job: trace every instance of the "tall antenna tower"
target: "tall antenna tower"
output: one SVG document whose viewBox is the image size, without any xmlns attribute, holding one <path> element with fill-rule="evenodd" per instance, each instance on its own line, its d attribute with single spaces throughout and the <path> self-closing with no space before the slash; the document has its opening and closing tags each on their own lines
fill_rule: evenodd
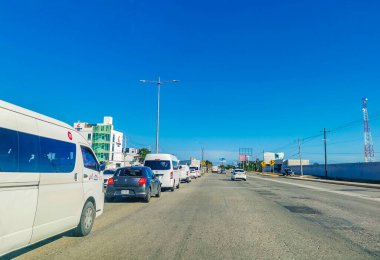
<svg viewBox="0 0 380 260">
<path fill-rule="evenodd" d="M 364 98 L 362 99 L 363 103 L 363 109 L 364 123 L 364 150 L 365 162 L 374 162 L 375 160 L 374 150 L 371 132 L 369 124 L 368 112 L 367 107 L 368 98 Z"/>
</svg>

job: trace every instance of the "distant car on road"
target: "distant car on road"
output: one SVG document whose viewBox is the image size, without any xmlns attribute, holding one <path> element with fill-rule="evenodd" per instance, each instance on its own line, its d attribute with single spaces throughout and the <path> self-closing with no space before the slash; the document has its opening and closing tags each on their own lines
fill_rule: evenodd
<svg viewBox="0 0 380 260">
<path fill-rule="evenodd" d="M 242 180 L 246 181 L 247 179 L 246 172 L 242 169 L 234 169 L 231 176 L 231 180 L 235 181 L 236 180 Z"/>
<path fill-rule="evenodd" d="M 284 168 L 283 173 L 284 176 L 294 176 L 295 174 L 291 168 Z"/>
<path fill-rule="evenodd" d="M 218 173 L 219 171 L 219 166 L 212 166 L 211 170 L 213 174 L 214 173 Z"/>
<path fill-rule="evenodd" d="M 191 166 L 190 167 L 191 176 L 195 176 L 193 177 L 196 178 L 201 177 L 200 170 L 199 172 L 199 167 Z"/>
<path fill-rule="evenodd" d="M 115 172 L 114 176 L 108 179 L 108 183 L 106 193 L 105 195 L 106 201 L 112 201 L 116 198 L 142 198 L 145 202 L 149 202 L 152 196 L 161 197 L 161 184 L 158 178 L 154 174 L 150 168 L 141 166 L 136 167 L 126 167 L 120 168 Z"/>
<path fill-rule="evenodd" d="M 195 169 L 193 168 L 195 167 L 190 167 L 190 175 L 191 179 L 194 179 L 198 178 L 198 175 Z"/>
<path fill-rule="evenodd" d="M 103 178 L 104 188 L 106 189 L 108 181 L 109 178 L 113 177 L 113 176 L 115 172 L 115 170 L 112 170 L 108 169 L 110 170 L 105 170 L 103 173 Z"/>
<path fill-rule="evenodd" d="M 188 183 L 191 182 L 190 169 L 188 165 L 181 165 L 179 166 L 180 176 L 180 181 L 183 181 Z"/>
<path fill-rule="evenodd" d="M 220 171 L 221 174 L 226 174 L 226 169 L 222 168 Z"/>
</svg>

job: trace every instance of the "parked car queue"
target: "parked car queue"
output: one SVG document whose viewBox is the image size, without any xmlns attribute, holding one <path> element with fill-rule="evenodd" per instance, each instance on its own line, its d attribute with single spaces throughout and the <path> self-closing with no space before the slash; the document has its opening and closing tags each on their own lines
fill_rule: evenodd
<svg viewBox="0 0 380 260">
<path fill-rule="evenodd" d="M 60 121 L 15 105 L 0 100 L 0 199 L 1 203 L 0 212 L 0 257 L 67 231 L 74 231 L 75 236 L 87 236 L 91 231 L 96 218 L 103 214 L 105 200 L 109 201 L 121 197 L 138 197 L 149 203 L 152 196 L 161 197 L 161 190 L 169 190 L 173 191 L 180 188 L 181 182 L 189 182 L 193 179 L 201 176 L 198 167 L 191 167 L 179 164 L 179 160 L 175 156 L 168 154 L 148 154 L 144 162 L 144 166 L 119 168 L 114 171 L 105 170 L 105 165 L 99 162 L 87 140 L 72 127 Z"/>
<path fill-rule="evenodd" d="M 180 187 L 182 182 L 190 183 L 192 179 L 199 178 L 201 175 L 198 167 L 190 167 L 187 165 L 179 165 L 179 161 L 177 157 L 170 154 L 147 154 L 142 167 L 141 166 L 122 167 L 110 172 L 113 176 L 104 175 L 105 191 L 105 200 L 110 203 L 116 199 L 129 198 L 139 198 L 146 202 L 150 202 L 151 196 L 160 197 L 161 195 L 161 191 L 168 190 L 173 192 Z"/>
</svg>

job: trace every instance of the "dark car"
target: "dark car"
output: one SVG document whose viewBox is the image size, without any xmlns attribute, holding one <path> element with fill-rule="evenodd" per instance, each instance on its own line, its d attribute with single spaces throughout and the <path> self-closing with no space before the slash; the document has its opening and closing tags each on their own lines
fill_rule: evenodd
<svg viewBox="0 0 380 260">
<path fill-rule="evenodd" d="M 286 176 L 294 176 L 294 174 L 293 170 L 289 168 L 285 168 L 283 172 L 283 175 Z"/>
<path fill-rule="evenodd" d="M 116 170 L 114 176 L 109 179 L 106 191 L 105 197 L 106 201 L 112 201 L 116 198 L 140 198 L 144 200 L 144 201 L 149 203 L 151 196 L 161 197 L 161 184 L 158 178 L 154 174 L 149 167 L 124 167 Z"/>
</svg>

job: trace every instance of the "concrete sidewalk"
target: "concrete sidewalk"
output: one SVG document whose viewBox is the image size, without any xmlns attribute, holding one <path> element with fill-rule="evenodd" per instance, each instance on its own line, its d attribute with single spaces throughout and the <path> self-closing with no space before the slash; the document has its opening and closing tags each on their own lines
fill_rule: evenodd
<svg viewBox="0 0 380 260">
<path fill-rule="evenodd" d="M 371 188 L 380 189 L 380 184 L 376 184 L 359 182 L 342 181 L 336 180 L 321 179 L 315 176 L 305 175 L 303 177 L 299 176 L 280 176 L 279 174 L 255 172 L 252 172 L 252 173 L 260 176 L 279 177 L 298 180 L 309 181 L 325 183 L 341 185 L 355 186 L 358 187 Z"/>
</svg>

